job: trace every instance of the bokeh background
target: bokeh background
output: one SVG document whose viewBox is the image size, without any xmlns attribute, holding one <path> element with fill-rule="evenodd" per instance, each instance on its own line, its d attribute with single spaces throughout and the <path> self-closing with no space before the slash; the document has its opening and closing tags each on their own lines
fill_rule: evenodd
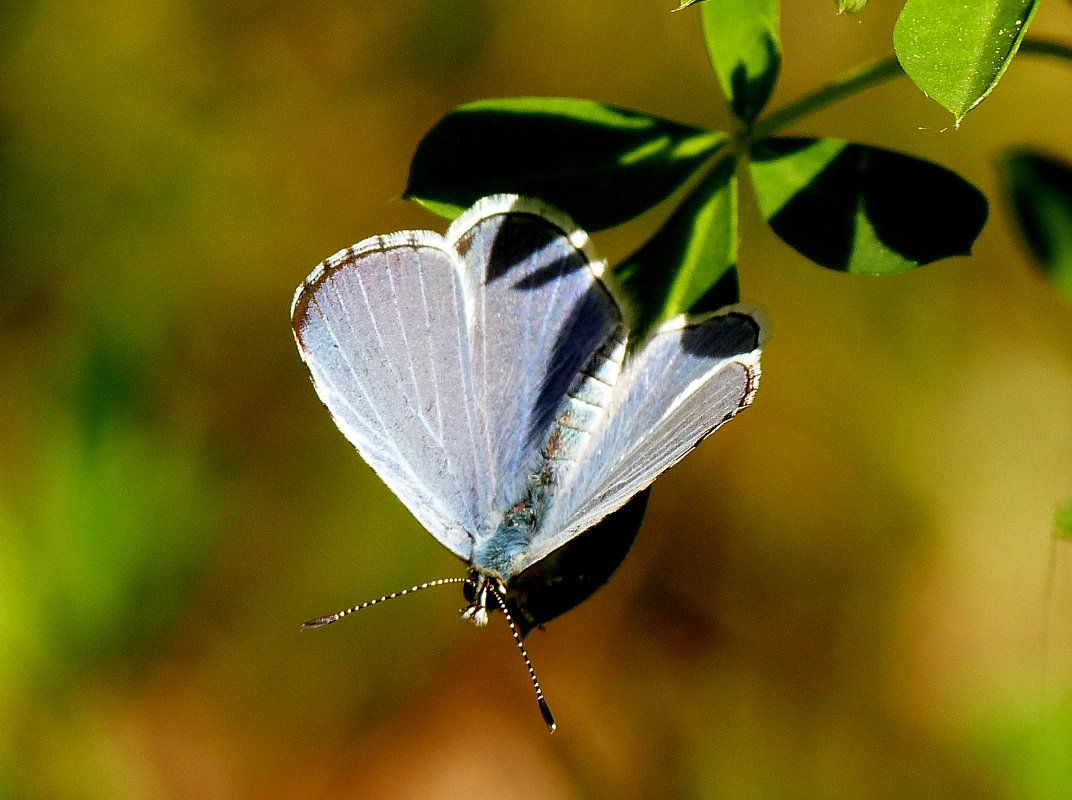
<svg viewBox="0 0 1072 800">
<path fill-rule="evenodd" d="M 1007 147 L 1026 145 L 1072 156 L 1072 74 L 1068 65 L 1021 57 L 961 129 L 905 80 L 890 82 L 801 123 L 794 132 L 844 137 L 906 151 L 948 165 L 985 190 L 993 211 L 973 255 L 886 278 L 829 273 L 803 260 L 766 230 L 745 188 L 740 265 L 743 298 L 765 305 L 774 323 L 757 404 L 658 482 L 636 547 L 608 586 L 528 641 L 560 728 L 549 738 L 504 624 L 478 631 L 456 620 L 461 594 L 447 588 L 377 608 L 334 628 L 298 635 L 300 621 L 429 578 L 461 574 L 460 564 L 419 527 L 340 436 L 312 391 L 289 334 L 292 289 L 320 259 L 370 234 L 447 224 L 400 199 L 412 150 L 424 132 L 459 101 L 529 94 L 586 97 L 715 128 L 729 123 L 703 48 L 697 15 L 656 1 L 462 0 L 204 2 L 200 0 L 38 0 L 0 4 L 0 798 L 742 798 L 1061 798 L 1072 796 L 1072 553 L 1052 536 L 1055 509 L 1072 495 L 1072 308 L 1033 270 L 1010 223 L 994 167 Z M 874 1 L 860 17 L 835 17 L 832 3 L 787 3 L 783 16 L 784 66 L 776 106 L 857 64 L 887 54 L 898 4 Z M 595 239 L 604 255 L 621 258 L 653 231 L 663 209 Z M 1068 37 L 1072 5 L 1047 2 L 1031 33 Z"/>
</svg>

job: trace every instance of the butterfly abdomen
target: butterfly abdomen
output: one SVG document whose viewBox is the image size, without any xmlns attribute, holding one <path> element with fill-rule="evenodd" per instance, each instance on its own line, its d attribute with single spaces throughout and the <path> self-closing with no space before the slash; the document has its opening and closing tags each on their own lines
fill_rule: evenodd
<svg viewBox="0 0 1072 800">
<path fill-rule="evenodd" d="M 540 452 L 544 462 L 545 482 L 550 482 L 560 475 L 565 465 L 557 462 L 575 462 L 587 444 L 593 431 L 600 425 L 613 396 L 615 386 L 620 376 L 626 347 L 625 329 L 619 325 L 608 339 L 592 357 L 574 381 Z"/>
<path fill-rule="evenodd" d="M 594 430 L 600 425 L 613 396 L 614 388 L 620 376 L 626 347 L 625 329 L 619 325 L 575 378 L 546 437 L 537 462 L 529 472 L 528 484 L 523 497 L 504 514 L 502 522 L 492 536 L 473 555 L 473 565 L 493 570 L 506 581 L 515 573 L 513 566 L 516 559 L 528 550 L 539 526 L 542 513 L 555 495 L 555 487 L 566 477 L 583 453 Z"/>
</svg>

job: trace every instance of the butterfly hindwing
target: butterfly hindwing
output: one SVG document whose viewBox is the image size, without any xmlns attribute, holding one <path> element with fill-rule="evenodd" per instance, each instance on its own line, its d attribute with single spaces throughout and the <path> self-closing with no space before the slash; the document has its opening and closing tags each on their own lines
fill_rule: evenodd
<svg viewBox="0 0 1072 800">
<path fill-rule="evenodd" d="M 683 318 L 664 327 L 626 360 L 598 427 L 594 429 L 570 469 L 556 474 L 553 500 L 528 553 L 518 568 L 522 570 L 612 513 L 677 462 L 718 427 L 751 402 L 758 384 L 760 347 L 763 335 L 761 323 L 753 313 L 737 307 L 694 319 Z"/>
</svg>

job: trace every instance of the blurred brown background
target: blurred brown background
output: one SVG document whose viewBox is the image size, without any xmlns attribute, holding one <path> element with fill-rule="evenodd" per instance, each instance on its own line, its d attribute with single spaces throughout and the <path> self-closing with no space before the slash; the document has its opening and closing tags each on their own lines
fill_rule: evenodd
<svg viewBox="0 0 1072 800">
<path fill-rule="evenodd" d="M 504 624 L 479 631 L 457 621 L 461 595 L 448 588 L 368 611 L 340 626 L 299 636 L 300 621 L 432 577 L 463 574 L 457 561 L 420 528 L 350 448 L 315 397 L 291 340 L 287 312 L 293 289 L 318 260 L 370 234 L 447 224 L 400 199 L 410 154 L 424 131 L 459 101 L 524 94 L 586 97 L 715 128 L 729 124 L 693 13 L 669 14 L 673 1 L 453 0 L 258 2 L 43 0 L 0 7 L 0 798 L 864 798 L 1055 798 L 1072 796 L 1072 553 L 1051 539 L 1054 509 L 1072 495 L 1072 310 L 1025 259 L 996 184 L 995 160 L 1008 146 L 1028 144 L 1072 157 L 1072 72 L 1067 65 L 1022 57 L 961 128 L 903 79 L 827 110 L 794 130 L 888 146 L 946 164 L 985 190 L 993 210 L 974 254 L 892 278 L 851 277 L 818 269 L 764 228 L 745 186 L 740 261 L 743 298 L 765 305 L 774 323 L 757 404 L 657 483 L 644 530 L 620 572 L 591 600 L 528 640 L 560 729 L 549 738 Z M 778 106 L 858 63 L 887 54 L 897 5 L 874 0 L 861 17 L 835 17 L 833 3 L 786 3 Z M 619 258 L 653 231 L 658 214 L 595 238 L 603 254 Z M 1031 33 L 1068 35 L 1072 5 L 1047 3 Z"/>
</svg>

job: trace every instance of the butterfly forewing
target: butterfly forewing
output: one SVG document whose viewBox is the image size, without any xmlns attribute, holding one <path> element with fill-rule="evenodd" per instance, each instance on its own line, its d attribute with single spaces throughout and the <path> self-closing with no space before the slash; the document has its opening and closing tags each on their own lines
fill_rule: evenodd
<svg viewBox="0 0 1072 800">
<path fill-rule="evenodd" d="M 474 530 L 489 504 L 486 476 L 488 449 L 485 423 L 474 392 L 469 324 L 471 300 L 463 265 L 442 236 L 427 232 L 407 232 L 368 240 L 324 262 L 299 289 L 292 309 L 295 337 L 318 394 L 347 438 L 419 521 L 445 546 L 463 559 L 470 556 L 472 540 L 466 532 Z"/>
<path fill-rule="evenodd" d="M 456 245 L 474 282 L 473 371 L 478 405 L 487 416 L 492 458 L 482 477 L 493 487 L 490 526 L 499 524 L 503 511 L 520 500 L 532 465 L 575 377 L 622 319 L 619 307 L 599 277 L 603 264 L 591 258 L 585 246 L 587 238 L 558 213 L 532 201 L 495 196 L 480 202 L 450 228 L 458 231 Z"/>
</svg>

